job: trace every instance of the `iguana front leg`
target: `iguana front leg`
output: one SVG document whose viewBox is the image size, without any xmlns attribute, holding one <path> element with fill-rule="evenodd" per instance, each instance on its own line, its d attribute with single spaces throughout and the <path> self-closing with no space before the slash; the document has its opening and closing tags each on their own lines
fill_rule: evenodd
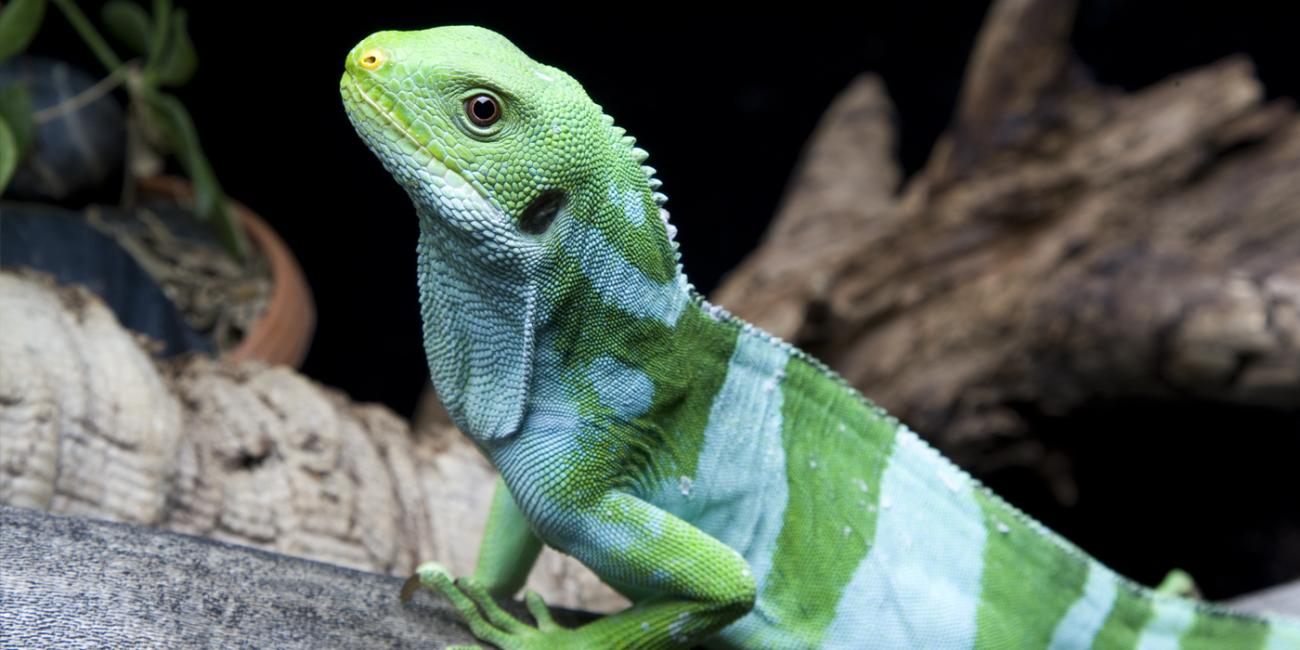
<svg viewBox="0 0 1300 650">
<path fill-rule="evenodd" d="M 496 597 L 512 597 L 523 586 L 541 550 L 542 542 L 531 529 L 524 515 L 518 507 L 503 480 L 498 477 L 486 523 L 473 578 Z"/>
<path fill-rule="evenodd" d="M 654 595 L 640 600 L 635 606 L 572 630 L 556 626 L 538 595 L 530 592 L 525 601 L 538 623 L 535 628 L 520 621 L 493 602 L 486 585 L 474 579 L 453 580 L 439 565 L 423 565 L 417 573 L 421 585 L 445 595 L 462 614 L 476 637 L 509 650 L 533 650 L 555 648 L 681 648 L 706 638 L 750 611 L 756 596 L 756 584 L 747 562 L 734 550 L 690 524 L 638 498 L 621 492 L 610 492 L 589 505 L 557 518 L 555 542 L 598 574 L 625 587 Z"/>
</svg>

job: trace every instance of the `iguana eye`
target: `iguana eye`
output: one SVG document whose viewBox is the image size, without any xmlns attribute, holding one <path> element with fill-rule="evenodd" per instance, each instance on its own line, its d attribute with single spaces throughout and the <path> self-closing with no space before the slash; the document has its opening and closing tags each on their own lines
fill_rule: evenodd
<svg viewBox="0 0 1300 650">
<path fill-rule="evenodd" d="M 466 100 L 465 108 L 468 118 L 476 125 L 482 127 L 490 126 L 498 120 L 501 113 L 497 101 L 493 98 L 485 94 L 478 94 Z"/>
</svg>

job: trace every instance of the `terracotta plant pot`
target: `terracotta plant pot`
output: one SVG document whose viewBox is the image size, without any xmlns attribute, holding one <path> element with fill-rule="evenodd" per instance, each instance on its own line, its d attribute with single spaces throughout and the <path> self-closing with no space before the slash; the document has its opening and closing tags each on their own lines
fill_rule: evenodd
<svg viewBox="0 0 1300 650">
<path fill-rule="evenodd" d="M 222 359 L 238 361 L 255 359 L 271 364 L 280 364 L 299 367 L 306 355 L 314 332 L 316 314 L 311 290 L 293 253 L 266 222 L 243 204 L 227 197 L 230 206 L 237 214 L 251 243 L 259 249 L 268 261 L 273 284 L 272 292 L 263 314 L 236 348 L 226 353 Z M 188 181 L 177 177 L 159 176 L 142 179 L 137 186 L 143 196 L 168 197 L 181 205 L 192 204 L 193 188 Z"/>
</svg>

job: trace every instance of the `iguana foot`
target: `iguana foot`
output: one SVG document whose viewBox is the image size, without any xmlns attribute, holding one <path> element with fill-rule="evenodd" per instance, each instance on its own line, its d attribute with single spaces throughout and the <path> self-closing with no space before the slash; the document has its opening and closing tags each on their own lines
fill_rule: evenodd
<svg viewBox="0 0 1300 650">
<path fill-rule="evenodd" d="M 525 595 L 526 606 L 537 623 L 535 627 L 521 621 L 499 606 L 483 585 L 471 578 L 454 579 L 446 568 L 435 562 L 426 562 L 418 567 L 415 573 L 402 588 L 402 601 L 409 600 L 415 589 L 422 586 L 445 596 L 465 620 L 475 637 L 496 645 L 505 650 L 539 650 L 580 647 L 572 637 L 573 631 L 560 626 L 555 622 L 541 596 L 529 589 Z"/>
</svg>

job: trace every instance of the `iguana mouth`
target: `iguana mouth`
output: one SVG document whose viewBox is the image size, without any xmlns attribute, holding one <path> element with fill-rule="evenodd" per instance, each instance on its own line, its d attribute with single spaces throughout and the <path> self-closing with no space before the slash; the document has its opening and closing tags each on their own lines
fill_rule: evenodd
<svg viewBox="0 0 1300 650">
<path fill-rule="evenodd" d="M 370 145 L 373 136 L 362 126 L 374 120 L 358 106 L 363 103 L 375 112 L 386 126 L 388 130 L 395 132 L 430 157 L 424 168 L 440 194 L 446 185 L 461 191 L 468 186 L 488 206 L 499 212 L 479 186 L 449 166 L 444 151 L 421 140 L 407 127 L 393 110 L 386 109 L 364 88 L 350 70 L 342 76 L 341 89 L 352 99 L 343 103 L 350 119 Z M 396 97 L 386 96 L 396 107 L 402 104 Z M 385 159 L 386 154 L 371 146 L 381 159 Z M 374 89 L 382 94 L 383 88 L 375 83 Z M 386 162 L 399 163 L 398 159 Z"/>
</svg>

